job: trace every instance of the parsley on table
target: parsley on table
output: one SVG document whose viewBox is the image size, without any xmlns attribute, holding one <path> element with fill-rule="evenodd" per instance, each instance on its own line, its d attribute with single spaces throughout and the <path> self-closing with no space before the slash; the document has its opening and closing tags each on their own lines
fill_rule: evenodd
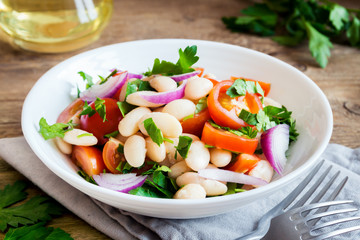
<svg viewBox="0 0 360 240">
<path fill-rule="evenodd" d="M 176 64 L 164 60 L 160 61 L 157 57 L 154 61 L 153 65 L 152 70 L 150 70 L 144 74 L 146 76 L 155 75 L 153 74 L 172 75 L 181 74 L 191 72 L 195 69 L 191 68 L 193 64 L 194 64 L 198 61 L 199 57 L 197 55 L 196 57 L 197 50 L 197 46 L 193 45 L 194 46 L 187 46 L 184 50 L 180 49 L 179 50 L 179 58 Z"/>
<path fill-rule="evenodd" d="M 55 239 L 58 240 L 73 240 L 73 238 L 67 233 L 61 229 L 59 228 L 45 227 L 45 222 L 41 222 L 34 225 L 29 226 L 25 226 L 18 228 L 10 228 L 9 230 L 6 234 L 4 240 L 18 240 L 35 239 L 42 240 L 40 239 L 49 240 Z"/>
<path fill-rule="evenodd" d="M 52 125 L 49 125 L 44 117 L 42 117 L 39 122 L 39 126 L 40 128 L 39 132 L 43 137 L 46 140 L 58 137 L 63 138 L 65 133 L 66 132 L 74 128 L 74 125 L 71 120 L 69 123 L 56 123 Z"/>
<path fill-rule="evenodd" d="M 0 231 L 4 232 L 8 227 L 9 229 L 5 236 L 5 239 L 36 239 L 31 236 L 37 236 L 37 239 L 45 239 L 50 236 L 57 236 L 57 239 L 73 239 L 66 233 L 59 230 L 44 227 L 45 222 L 50 220 L 54 216 L 61 215 L 64 211 L 63 207 L 48 197 L 42 196 L 36 196 L 21 204 L 16 206 L 11 206 L 14 204 L 22 201 L 26 199 L 27 195 L 24 191 L 27 185 L 24 181 L 18 181 L 11 185 L 7 185 L 4 189 L 0 190 Z M 18 228 L 18 227 L 24 224 L 24 227 Z M 24 236 L 28 236 L 28 238 L 23 238 Z"/>
<path fill-rule="evenodd" d="M 225 25 L 232 31 L 252 33 L 264 36 L 273 36 L 272 39 L 280 44 L 288 46 L 295 46 L 301 43 L 308 39 L 309 49 L 312 55 L 321 67 L 323 68 L 327 65 L 330 54 L 330 50 L 333 46 L 331 41 L 341 40 L 346 37 L 346 43 L 355 47 L 360 47 L 360 24 L 359 19 L 360 13 L 360 9 L 349 9 L 344 7 L 339 4 L 326 0 L 264 0 L 263 3 L 256 3 L 252 6 L 241 10 L 241 16 L 233 17 L 223 17 L 222 19 Z"/>
</svg>

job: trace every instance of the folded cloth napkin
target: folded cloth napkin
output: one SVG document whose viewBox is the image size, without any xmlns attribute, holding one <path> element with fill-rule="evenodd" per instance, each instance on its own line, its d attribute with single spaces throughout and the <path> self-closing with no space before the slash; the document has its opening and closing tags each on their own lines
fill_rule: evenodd
<svg viewBox="0 0 360 240">
<path fill-rule="evenodd" d="M 299 183 L 300 179 L 290 184 L 285 188 L 268 197 L 234 210 L 228 213 L 210 217 L 186 220 L 161 219 L 143 216 L 114 208 L 91 198 L 69 185 L 49 170 L 34 154 L 23 137 L 0 139 L 0 156 L 32 182 L 75 214 L 103 233 L 114 239 L 200 239 L 235 239 L 253 230 L 262 215 L 278 203 Z M 347 199 L 354 200 L 356 205 L 360 205 L 359 193 L 360 171 L 360 148 L 354 150 L 340 145 L 330 144 L 322 156 L 326 161 L 326 165 L 333 164 L 332 173 L 341 169 L 341 177 L 347 175 L 349 179 L 345 187 L 337 198 L 343 200 Z M 358 231 L 335 239 L 360 239 L 360 235 Z"/>
</svg>

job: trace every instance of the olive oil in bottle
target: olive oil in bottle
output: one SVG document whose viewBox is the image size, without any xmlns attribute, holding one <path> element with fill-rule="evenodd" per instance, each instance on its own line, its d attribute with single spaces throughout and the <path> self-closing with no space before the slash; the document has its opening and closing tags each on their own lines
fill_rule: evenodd
<svg viewBox="0 0 360 240">
<path fill-rule="evenodd" d="M 0 0 L 0 38 L 7 41 L 13 45 L 27 50 L 39 52 L 53 53 L 69 51 L 77 49 L 89 44 L 98 39 L 103 29 L 109 20 L 112 12 L 113 4 L 112 0 Z"/>
</svg>

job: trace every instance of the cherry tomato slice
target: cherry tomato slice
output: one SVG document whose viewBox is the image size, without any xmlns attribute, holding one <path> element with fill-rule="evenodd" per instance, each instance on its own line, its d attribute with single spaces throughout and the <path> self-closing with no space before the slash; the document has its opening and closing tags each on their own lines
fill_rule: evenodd
<svg viewBox="0 0 360 240">
<path fill-rule="evenodd" d="M 79 116 L 79 115 L 83 109 L 84 103 L 81 99 L 78 98 L 65 108 L 58 117 L 57 119 L 57 123 L 67 123 L 71 120 L 74 120 L 74 117 Z"/>
<path fill-rule="evenodd" d="M 101 145 L 105 144 L 108 139 L 103 136 L 110 133 L 111 133 L 117 130 L 119 121 L 122 119 L 122 115 L 117 105 L 117 101 L 114 99 L 108 98 L 104 98 L 101 100 L 105 100 L 106 114 L 106 121 L 103 120 L 97 112 L 90 117 L 87 115 L 82 115 L 80 119 L 80 128 L 84 130 L 94 134 L 94 135 L 98 140 L 98 144 Z M 94 102 L 90 104 L 91 109 L 95 109 L 95 105 Z"/>
<path fill-rule="evenodd" d="M 184 133 L 188 133 L 196 135 L 199 137 L 201 137 L 202 132 L 204 125 L 211 117 L 208 109 L 207 108 L 202 111 L 196 114 L 195 113 L 193 118 L 191 118 L 187 119 L 181 123 L 183 130 Z"/>
<path fill-rule="evenodd" d="M 246 123 L 236 115 L 235 110 L 232 106 L 230 96 L 226 95 L 226 91 L 234 82 L 230 80 L 228 80 L 217 83 L 211 91 L 208 98 L 208 107 L 210 115 L 214 122 L 220 125 L 225 127 L 229 127 L 233 129 L 238 129 L 245 126 L 249 125 Z"/>
<path fill-rule="evenodd" d="M 85 173 L 86 173 L 90 176 L 94 175 L 98 175 L 106 170 L 106 168 L 103 161 L 101 150 L 95 147 L 91 146 L 76 146 L 76 144 L 73 148 L 72 157 L 73 161 L 75 161 L 76 165 L 82 168 Z"/>
<path fill-rule="evenodd" d="M 206 122 L 203 129 L 201 140 L 206 144 L 220 148 L 236 152 L 242 153 L 253 154 L 257 147 L 258 143 L 258 139 L 254 138 L 255 139 L 250 139 L 242 136 L 238 136 L 230 132 L 214 128 L 209 122 Z"/>
<path fill-rule="evenodd" d="M 116 170 L 121 161 L 125 161 L 124 155 L 118 152 L 118 150 L 119 144 L 123 145 L 123 143 L 118 140 L 114 138 L 110 138 L 106 143 L 104 146 L 102 154 L 103 159 L 106 166 L 108 170 L 112 173 L 116 174 L 121 173 L 120 171 Z"/>
<path fill-rule="evenodd" d="M 257 95 L 257 94 L 247 92 L 245 96 L 245 100 L 250 112 L 254 114 L 258 113 L 260 109 L 262 110 L 263 108 L 262 103 L 260 99 Z"/>
<path fill-rule="evenodd" d="M 245 173 L 253 169 L 258 163 L 261 159 L 257 156 L 253 154 L 249 154 L 243 153 L 237 156 L 235 161 L 225 168 L 228 170 L 235 171 L 233 172 Z"/>
</svg>

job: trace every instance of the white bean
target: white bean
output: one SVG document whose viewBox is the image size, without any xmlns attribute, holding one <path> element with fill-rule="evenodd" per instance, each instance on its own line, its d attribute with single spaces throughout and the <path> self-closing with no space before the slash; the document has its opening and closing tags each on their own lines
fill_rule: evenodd
<svg viewBox="0 0 360 240">
<path fill-rule="evenodd" d="M 169 91 L 174 90 L 177 88 L 177 84 L 172 78 L 165 76 L 157 76 L 149 80 L 151 87 L 158 91 L 159 92 L 165 92 Z"/>
<path fill-rule="evenodd" d="M 146 152 L 146 143 L 144 138 L 138 135 L 134 135 L 129 137 L 126 141 L 124 145 L 124 155 L 127 162 L 133 167 L 139 167 L 144 164 L 145 160 Z"/>
<path fill-rule="evenodd" d="M 73 145 L 86 146 L 91 146 L 96 145 L 98 141 L 96 137 L 92 135 L 88 135 L 89 133 L 89 132 L 79 129 L 72 129 L 72 130 L 65 132 L 63 140 L 68 143 Z"/>
<path fill-rule="evenodd" d="M 185 99 L 178 99 L 171 102 L 166 105 L 165 106 L 163 110 L 164 113 L 168 113 L 172 115 L 178 119 L 180 121 L 184 118 L 192 114 L 194 114 L 196 108 L 194 103 L 192 101 Z"/>
<path fill-rule="evenodd" d="M 260 160 L 254 168 L 250 171 L 249 171 L 248 175 L 255 177 L 260 178 L 268 182 L 270 182 L 272 178 L 274 172 L 273 169 L 270 164 L 267 160 Z M 259 186 L 255 186 L 253 187 L 257 187 Z"/>
<path fill-rule="evenodd" d="M 152 113 L 150 109 L 146 107 L 137 107 L 126 114 L 124 118 L 119 122 L 118 129 L 121 135 L 127 137 L 132 135 L 139 131 L 139 127 L 138 127 L 140 120 L 145 114 L 150 113 Z"/>
<path fill-rule="evenodd" d="M 205 179 L 200 183 L 203 188 L 205 189 L 207 197 L 208 196 L 214 196 L 221 195 L 227 192 L 227 185 L 216 180 L 209 179 Z"/>
<path fill-rule="evenodd" d="M 152 161 L 157 162 L 161 162 L 165 159 L 166 155 L 166 150 L 165 145 L 164 143 L 160 144 L 160 146 L 155 143 L 150 137 L 149 137 L 145 139 L 146 143 L 146 147 L 147 151 L 146 154 Z"/>
<path fill-rule="evenodd" d="M 60 137 L 56 137 L 55 140 L 55 142 L 60 151 L 65 154 L 71 154 L 72 152 L 72 145 L 66 142 L 61 138 Z"/>
<path fill-rule="evenodd" d="M 201 98 L 206 96 L 210 92 L 213 87 L 213 83 L 209 80 L 205 78 L 194 77 L 189 79 L 185 88 L 185 98 L 192 100 L 198 100 Z"/>
<path fill-rule="evenodd" d="M 141 91 L 139 92 L 135 92 L 127 96 L 126 101 L 127 102 L 133 105 L 147 107 L 159 107 L 163 105 L 164 104 L 158 104 L 150 102 L 149 102 L 142 97 L 143 95 L 150 96 L 158 94 L 157 92 L 153 91 Z"/>
<path fill-rule="evenodd" d="M 187 165 L 185 161 L 179 161 L 170 167 L 171 172 L 168 173 L 168 176 L 175 179 L 186 172 L 190 172 L 191 170 Z"/>
<path fill-rule="evenodd" d="M 204 178 L 200 176 L 197 172 L 185 172 L 176 178 L 176 183 L 179 187 L 192 183 L 201 184 L 201 182 L 205 180 Z"/>
<path fill-rule="evenodd" d="M 191 145 L 188 154 L 187 158 L 185 160 L 188 166 L 195 171 L 197 171 L 205 168 L 208 166 L 210 159 L 210 154 L 208 148 L 206 148 L 204 143 L 200 141 L 193 141 Z"/>
<path fill-rule="evenodd" d="M 232 156 L 231 152 L 221 149 L 213 148 L 211 149 L 210 150 L 210 160 L 215 166 L 219 167 L 223 167 L 229 164 L 232 158 Z"/>
<path fill-rule="evenodd" d="M 175 194 L 173 198 L 178 199 L 202 199 L 206 198 L 206 193 L 203 187 L 199 184 L 189 184 L 179 189 Z"/>
<path fill-rule="evenodd" d="M 149 135 L 148 134 L 144 126 L 144 121 L 149 118 L 152 118 L 155 124 L 161 131 L 164 136 L 164 137 L 171 138 L 175 138 L 179 136 L 182 132 L 182 127 L 179 121 L 173 116 L 167 113 L 153 112 L 154 113 L 150 113 L 146 114 L 140 119 L 139 126 L 140 131 L 145 135 Z"/>
<path fill-rule="evenodd" d="M 270 106 L 268 105 L 273 106 L 280 108 L 282 107 L 282 105 L 273 99 L 268 97 L 264 97 L 263 100 L 264 107 L 265 106 Z"/>
</svg>

